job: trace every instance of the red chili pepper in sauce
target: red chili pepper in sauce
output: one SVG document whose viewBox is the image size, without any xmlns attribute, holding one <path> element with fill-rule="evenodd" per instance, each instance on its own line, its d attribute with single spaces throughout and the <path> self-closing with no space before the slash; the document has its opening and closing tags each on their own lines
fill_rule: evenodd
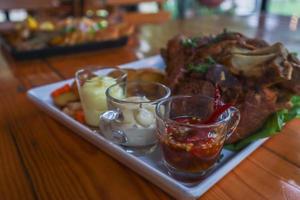
<svg viewBox="0 0 300 200">
<path fill-rule="evenodd" d="M 223 104 L 225 105 L 218 106 L 207 120 L 204 121 L 203 124 L 209 124 L 215 122 L 221 114 L 225 112 L 227 109 L 231 107 L 231 104 Z"/>
<path fill-rule="evenodd" d="M 194 135 L 187 137 L 186 141 L 189 142 L 193 142 L 191 143 L 197 142 L 201 140 L 203 140 L 203 138 L 207 138 L 207 135 L 209 131 L 208 130 L 204 130 L 200 129 L 202 130 L 197 130 L 197 131 Z"/>
<path fill-rule="evenodd" d="M 209 159 L 208 160 L 215 157 L 219 154 L 221 146 L 217 143 L 211 138 L 206 138 L 205 140 L 201 140 L 201 145 L 197 145 L 192 148 L 190 152 L 191 154 L 199 158 L 205 159 Z M 203 145 L 208 145 L 210 144 L 211 146 L 211 148 L 205 149 L 203 149 L 202 144 Z"/>
<path fill-rule="evenodd" d="M 223 146 L 222 142 L 218 142 L 218 139 L 210 136 L 209 134 L 213 128 L 207 127 L 193 127 L 185 129 L 175 123 L 170 125 L 166 127 L 166 131 L 169 136 L 166 143 L 163 142 L 163 150 L 165 154 L 165 158 L 168 162 L 177 167 L 189 171 L 189 170 L 193 171 L 207 169 L 211 167 L 218 159 Z M 179 117 L 172 120 L 182 124 L 193 125 L 202 125 L 214 123 L 219 117 L 223 113 L 229 108 L 230 108 L 231 104 L 224 104 L 221 99 L 220 89 L 217 85 L 216 87 L 214 99 L 214 110 L 210 116 L 206 119 L 202 119 L 198 117 L 188 116 L 190 117 Z M 182 150 L 180 151 L 180 147 Z"/>
<path fill-rule="evenodd" d="M 203 124 L 207 124 L 215 122 L 221 114 L 227 110 L 227 109 L 231 107 L 231 104 L 224 104 L 221 99 L 221 90 L 218 84 L 217 83 L 215 87 L 214 104 L 214 111 L 208 119 L 203 122 Z"/>
<path fill-rule="evenodd" d="M 223 103 L 221 99 L 221 90 L 218 84 L 217 86 L 216 84 L 215 88 L 214 103 L 214 109 L 218 109 L 216 108 L 220 106 L 223 105 Z"/>
</svg>

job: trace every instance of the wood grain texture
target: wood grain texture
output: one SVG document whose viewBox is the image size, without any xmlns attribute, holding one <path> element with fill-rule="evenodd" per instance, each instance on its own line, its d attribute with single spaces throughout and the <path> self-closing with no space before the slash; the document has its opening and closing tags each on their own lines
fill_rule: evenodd
<svg viewBox="0 0 300 200">
<path fill-rule="evenodd" d="M 300 125 L 300 121 L 299 119 L 291 121 L 289 124 L 288 123 L 282 133 L 275 136 L 273 140 L 268 141 L 264 146 L 265 147 L 270 151 L 279 156 L 288 162 L 292 163 L 299 168 L 300 168 L 299 144 L 300 138 L 300 128 L 299 123 Z"/>
<path fill-rule="evenodd" d="M 87 67 L 96 66 L 101 66 L 105 67 L 109 66 L 113 67 L 121 64 L 131 62 L 137 59 L 134 48 L 127 46 L 125 47 L 92 52 L 86 53 L 81 53 L 55 57 L 46 59 L 47 63 L 51 66 L 53 70 L 61 76 L 65 78 L 73 78 L 77 70 Z"/>
<path fill-rule="evenodd" d="M 10 199 L 18 199 L 22 196 L 22 199 L 36 199 L 36 195 L 35 188 L 33 187 L 31 178 L 28 174 L 27 168 L 24 163 L 24 161 L 20 154 L 20 150 L 16 144 L 16 140 L 12 132 L 10 125 L 7 120 L 6 115 L 3 109 L 7 103 L 4 95 L 0 95 L 0 116 L 1 120 L 0 125 L 0 183 L 0 198 L 9 200 Z"/>
<path fill-rule="evenodd" d="M 1 55 L 0 58 L 0 178 L 0 199 L 18 199 L 22 196 L 22 199 L 36 199 L 36 193 L 30 175 L 29 175 L 23 159 L 20 154 L 20 150 L 16 144 L 16 140 L 12 132 L 10 124 L 6 114 L 10 113 L 5 109 L 9 102 L 6 98 L 6 94 L 10 91 L 12 93 L 16 93 L 19 84 L 17 79 L 14 76 L 9 70 L 9 67 Z"/>
<path fill-rule="evenodd" d="M 156 13 L 136 13 L 138 12 L 132 13 L 125 13 L 123 16 L 124 21 L 128 23 L 136 25 L 149 24 L 159 24 L 164 23 L 170 20 L 171 18 L 171 13 L 167 11 L 160 11 Z"/>
<path fill-rule="evenodd" d="M 68 200 L 95 199 L 111 200 L 118 199 L 150 199 L 160 199 L 165 200 L 173 198 L 154 185 L 92 145 L 82 139 L 74 133 L 42 112 L 27 99 L 25 92 L 29 88 L 73 77 L 76 70 L 89 65 L 114 66 L 135 60 L 140 57 L 156 54 L 169 38 L 181 32 L 193 35 L 201 33 L 216 33 L 224 27 L 248 33 L 254 37 L 258 31 L 250 24 L 246 24 L 254 18 L 202 18 L 198 20 L 174 21 L 158 26 L 144 26 L 139 29 L 139 33 L 136 38 L 137 42 L 121 48 L 40 59 L 28 61 L 15 61 L 9 58 L 0 57 L 0 199 L 10 200 L 19 199 L 64 199 Z M 200 198 L 206 200 L 285 199 L 293 200 L 300 199 L 300 120 L 294 120 L 285 126 L 283 132 L 269 140 Z M 298 31 L 293 33 L 286 31 L 285 35 L 280 33 L 282 41 L 290 45 L 292 38 L 297 38 Z M 272 28 L 262 32 L 266 38 L 274 38 Z M 287 26 L 285 17 L 277 27 L 283 28 Z M 277 21 L 282 19 L 276 17 Z"/>
</svg>

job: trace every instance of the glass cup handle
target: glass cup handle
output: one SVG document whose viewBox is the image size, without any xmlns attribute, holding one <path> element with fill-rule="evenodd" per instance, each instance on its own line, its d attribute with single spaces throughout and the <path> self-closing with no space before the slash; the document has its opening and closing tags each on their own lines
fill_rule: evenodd
<svg viewBox="0 0 300 200">
<path fill-rule="evenodd" d="M 240 119 L 240 112 L 237 108 L 233 107 L 230 107 L 230 117 L 229 124 L 227 130 L 226 138 L 228 139 L 232 134 L 235 130 L 239 123 Z"/>
<path fill-rule="evenodd" d="M 118 144 L 125 144 L 127 141 L 128 140 L 126 134 L 121 130 L 116 130 L 112 128 L 112 123 L 116 121 L 119 117 L 120 116 L 120 112 L 116 110 L 110 110 L 105 112 L 100 115 L 100 119 L 99 127 L 102 133 L 105 137 L 106 138 Z"/>
</svg>

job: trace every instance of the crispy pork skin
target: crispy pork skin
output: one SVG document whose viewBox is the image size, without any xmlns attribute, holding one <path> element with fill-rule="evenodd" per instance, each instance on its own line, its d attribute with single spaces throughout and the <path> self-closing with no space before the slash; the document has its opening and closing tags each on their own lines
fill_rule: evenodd
<svg viewBox="0 0 300 200">
<path fill-rule="evenodd" d="M 300 63 L 296 56 L 288 51 L 281 42 L 270 45 L 266 42 L 260 39 L 256 39 L 248 38 L 240 33 L 228 32 L 226 31 L 218 35 L 206 37 L 190 38 L 182 35 L 175 37 L 168 42 L 167 47 L 161 51 L 167 67 L 166 69 L 167 77 L 166 83 L 170 86 L 174 94 L 200 94 L 213 97 L 216 86 L 220 89 L 223 102 L 230 103 L 239 108 L 241 115 L 241 120 L 236 130 L 229 139 L 227 143 L 234 143 L 254 133 L 259 130 L 271 114 L 284 108 L 289 108 L 291 96 L 296 94 L 300 95 Z"/>
</svg>

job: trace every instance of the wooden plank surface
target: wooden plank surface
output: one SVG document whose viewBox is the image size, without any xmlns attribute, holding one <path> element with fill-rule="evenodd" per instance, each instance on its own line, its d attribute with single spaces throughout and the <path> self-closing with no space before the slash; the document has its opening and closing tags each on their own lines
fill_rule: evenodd
<svg viewBox="0 0 300 200">
<path fill-rule="evenodd" d="M 0 177 L 1 175 L 0 184 L 0 195 L 2 199 L 17 199 L 21 197 L 24 199 L 35 199 L 35 189 L 32 184 L 32 182 L 28 174 L 27 170 L 19 153 L 19 150 L 15 143 L 15 139 L 11 132 L 10 126 L 1 124 L 0 127 L 1 134 L 0 137 Z M 4 100 L 1 95 L 1 99 L 0 103 L 2 104 Z M 4 113 L 2 109 L 0 109 L 0 112 Z M 0 118 L 3 119 L 3 113 Z"/>
<path fill-rule="evenodd" d="M 123 63 L 131 62 L 137 59 L 135 51 L 132 47 L 125 46 L 125 47 L 92 52 L 87 53 L 73 54 L 63 56 L 59 56 L 45 59 L 46 61 L 53 69 L 56 72 L 61 76 L 65 78 L 73 78 L 77 70 L 87 67 L 95 66 L 104 67 L 110 66 L 113 67 L 119 65 Z"/>
<path fill-rule="evenodd" d="M 170 20 L 171 18 L 171 13 L 167 11 L 160 11 L 156 13 L 139 13 L 137 12 L 125 13 L 123 16 L 124 21 L 128 23 L 136 25 L 149 24 L 160 24 Z"/>
<path fill-rule="evenodd" d="M 218 18 L 203 19 L 172 22 L 157 26 L 140 27 L 136 45 L 128 45 L 122 48 L 63 56 L 54 57 L 29 61 L 14 61 L 10 59 L 5 60 L 0 56 L 0 152 L 0 199 L 70 199 L 74 200 L 81 199 L 174 199 L 154 185 L 92 145 L 86 142 L 71 131 L 57 122 L 35 107 L 26 97 L 25 93 L 27 89 L 36 86 L 46 84 L 73 77 L 76 70 L 89 65 L 113 66 L 132 61 L 140 57 L 152 55 L 158 53 L 160 48 L 165 45 L 167 39 L 180 32 L 193 34 L 206 33 L 216 33 L 226 26 L 234 30 L 238 30 L 253 36 L 257 35 L 257 30 L 247 23 L 252 18 L 224 18 L 221 23 Z M 269 140 L 200 198 L 205 200 L 256 199 L 300 199 L 300 120 L 294 120 L 286 126 L 282 133 Z M 291 43 L 291 38 L 297 38 L 299 34 L 286 31 L 287 22 L 284 17 L 278 30 L 285 30 L 285 37 L 279 38 L 284 42 Z M 274 30 L 270 29 L 264 32 L 264 37 L 276 39 L 276 37 L 270 35 Z"/>
<path fill-rule="evenodd" d="M 0 199 L 18 199 L 22 196 L 22 199 L 36 199 L 36 192 L 33 183 L 29 174 L 28 173 L 28 168 L 25 166 L 23 157 L 20 154 L 20 149 L 16 143 L 16 139 L 12 130 L 12 125 L 8 117 L 9 112 L 5 109 L 9 102 L 7 98 L 7 91 L 11 91 L 11 93 L 16 93 L 19 84 L 18 81 L 11 72 L 8 65 L 4 60 L 2 56 L 0 56 L 0 111 L 0 178 Z"/>
</svg>

